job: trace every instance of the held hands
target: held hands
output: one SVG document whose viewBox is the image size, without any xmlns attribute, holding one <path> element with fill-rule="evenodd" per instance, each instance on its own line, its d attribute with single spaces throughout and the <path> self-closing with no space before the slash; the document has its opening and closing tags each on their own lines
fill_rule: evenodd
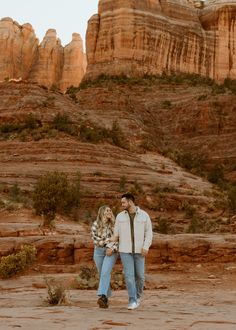
<svg viewBox="0 0 236 330">
<path fill-rule="evenodd" d="M 106 256 L 111 256 L 113 252 L 114 251 L 110 248 L 107 248 L 106 251 Z"/>
<path fill-rule="evenodd" d="M 148 250 L 146 250 L 142 248 L 141 255 L 145 257 L 148 253 Z"/>
</svg>

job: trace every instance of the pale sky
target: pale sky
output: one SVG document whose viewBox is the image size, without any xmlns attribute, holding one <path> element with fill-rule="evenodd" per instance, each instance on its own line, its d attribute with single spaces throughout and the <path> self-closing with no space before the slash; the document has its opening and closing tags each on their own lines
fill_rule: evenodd
<svg viewBox="0 0 236 330">
<path fill-rule="evenodd" d="M 61 41 L 63 46 L 67 44 L 71 41 L 73 32 L 79 33 L 84 41 L 85 43 L 85 36 L 88 18 L 89 19 L 92 15 L 97 13 L 98 4 L 99 0 L 0 0 L 0 19 L 4 17 L 10 17 L 21 25 L 25 23 L 30 23 L 33 27 L 37 37 L 38 37 L 41 42 L 45 34 L 48 29 L 53 28 L 57 30 L 57 36 Z"/>
</svg>

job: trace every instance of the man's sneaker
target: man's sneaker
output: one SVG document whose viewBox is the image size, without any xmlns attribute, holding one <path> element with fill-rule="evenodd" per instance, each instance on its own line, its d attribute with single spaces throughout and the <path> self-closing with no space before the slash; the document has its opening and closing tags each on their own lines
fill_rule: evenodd
<svg viewBox="0 0 236 330">
<path fill-rule="evenodd" d="M 133 310 L 137 308 L 138 306 L 139 305 L 135 302 L 131 302 L 133 303 L 129 303 L 128 306 L 128 310 Z"/>
<path fill-rule="evenodd" d="M 139 306 L 141 302 L 141 298 L 137 298 L 137 305 Z"/>
<path fill-rule="evenodd" d="M 104 295 L 102 295 L 98 298 L 97 303 L 98 304 L 100 308 L 108 308 L 108 298 Z"/>
</svg>

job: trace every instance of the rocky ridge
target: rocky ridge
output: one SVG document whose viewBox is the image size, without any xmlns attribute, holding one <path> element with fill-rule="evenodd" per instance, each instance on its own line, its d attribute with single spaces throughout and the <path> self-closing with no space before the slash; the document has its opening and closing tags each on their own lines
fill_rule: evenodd
<svg viewBox="0 0 236 330">
<path fill-rule="evenodd" d="M 196 2 L 185 0 L 166 0 L 162 1 L 152 0 L 133 1 L 129 0 L 124 1 L 100 0 L 99 4 L 98 13 L 89 20 L 86 39 L 88 64 L 85 79 L 93 79 L 101 74 L 112 75 L 142 76 L 146 74 L 153 75 L 165 73 L 169 74 L 178 72 L 195 73 L 212 78 L 220 82 L 227 78 L 236 79 L 236 62 L 234 50 L 235 32 L 235 15 L 236 5 L 234 1 L 207 1 L 199 7 Z"/>
<path fill-rule="evenodd" d="M 82 40 L 79 34 L 74 32 L 71 43 L 63 47 L 54 29 L 49 29 L 40 44 L 31 25 L 27 24 L 20 25 L 10 18 L 2 18 L 0 21 L 0 80 L 18 79 L 34 81 L 48 87 L 54 86 L 64 91 L 71 85 L 78 86 L 84 75 L 86 68 L 86 57 L 84 53 Z"/>
</svg>

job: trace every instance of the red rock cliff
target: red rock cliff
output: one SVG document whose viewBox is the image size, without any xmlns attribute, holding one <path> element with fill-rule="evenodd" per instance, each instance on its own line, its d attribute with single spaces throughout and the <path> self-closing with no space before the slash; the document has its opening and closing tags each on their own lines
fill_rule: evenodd
<svg viewBox="0 0 236 330">
<path fill-rule="evenodd" d="M 64 91 L 68 87 L 72 85 L 78 86 L 84 75 L 86 68 L 86 58 L 83 50 L 83 46 L 81 38 L 78 34 L 74 34 L 71 43 L 63 47 L 54 29 L 49 29 L 46 34 L 43 40 L 40 44 L 31 25 L 29 24 L 20 25 L 10 18 L 3 18 L 0 22 L 0 81 L 6 78 L 23 79 L 30 79 L 48 87 L 55 85 L 59 87 Z"/>
<path fill-rule="evenodd" d="M 205 2 L 188 0 L 116 0 L 99 0 L 98 14 L 93 16 L 89 20 L 86 39 L 88 64 L 86 78 L 93 78 L 101 74 L 119 75 L 124 74 L 132 76 L 147 74 L 155 74 L 177 72 L 195 73 L 208 76 L 220 81 L 227 77 L 236 80 L 236 60 L 233 46 L 236 38 L 235 32 L 236 10 L 236 3 L 232 1 L 209 0 Z"/>
</svg>

